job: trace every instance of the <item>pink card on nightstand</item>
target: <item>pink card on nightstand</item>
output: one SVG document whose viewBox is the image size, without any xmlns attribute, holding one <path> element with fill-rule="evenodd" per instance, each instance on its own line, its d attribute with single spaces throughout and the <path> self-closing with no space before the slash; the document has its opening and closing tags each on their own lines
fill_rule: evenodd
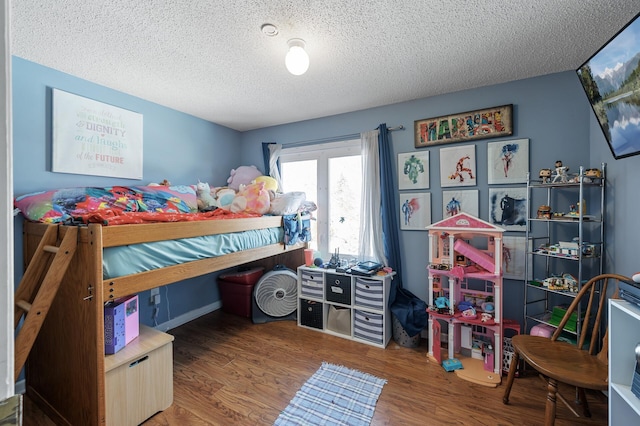
<svg viewBox="0 0 640 426">
<path fill-rule="evenodd" d="M 123 302 L 125 306 L 124 313 L 125 311 L 125 345 L 129 343 L 139 335 L 139 316 L 138 295 L 125 297 Z"/>
</svg>

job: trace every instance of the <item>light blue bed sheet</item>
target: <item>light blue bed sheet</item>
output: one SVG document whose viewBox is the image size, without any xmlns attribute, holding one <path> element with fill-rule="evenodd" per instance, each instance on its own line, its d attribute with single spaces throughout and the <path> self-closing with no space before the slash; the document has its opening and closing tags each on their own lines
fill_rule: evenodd
<svg viewBox="0 0 640 426">
<path fill-rule="evenodd" d="M 215 257 L 235 252 L 283 242 L 284 232 L 282 227 L 276 227 L 259 230 L 252 230 L 234 233 L 205 236 L 190 238 L 105 248 L 103 255 L 103 279 L 118 277 L 201 259 Z"/>
</svg>

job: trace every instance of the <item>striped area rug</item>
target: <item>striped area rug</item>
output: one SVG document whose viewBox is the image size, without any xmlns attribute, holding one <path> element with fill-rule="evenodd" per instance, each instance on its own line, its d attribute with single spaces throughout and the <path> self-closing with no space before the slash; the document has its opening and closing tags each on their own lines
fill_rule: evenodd
<svg viewBox="0 0 640 426">
<path fill-rule="evenodd" d="M 294 425 L 369 425 L 373 416 L 378 398 L 386 381 L 369 374 L 324 362 L 320 368 L 302 387 L 274 423 L 275 426 Z"/>
</svg>

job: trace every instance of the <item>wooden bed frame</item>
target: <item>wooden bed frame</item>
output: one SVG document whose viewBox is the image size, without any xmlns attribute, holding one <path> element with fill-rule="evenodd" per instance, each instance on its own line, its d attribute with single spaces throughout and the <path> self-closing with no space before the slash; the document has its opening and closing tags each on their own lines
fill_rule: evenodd
<svg viewBox="0 0 640 426">
<path fill-rule="evenodd" d="M 265 216 L 258 218 L 228 219 L 186 222 L 141 224 L 110 226 L 95 224 L 80 227 L 78 235 L 78 247 L 29 356 L 26 366 L 26 393 L 58 424 L 89 425 L 104 425 L 106 415 L 105 400 L 104 305 L 109 300 L 240 265 L 263 266 L 268 270 L 277 264 L 282 264 L 294 270 L 304 263 L 303 243 L 288 247 L 280 243 L 121 277 L 103 280 L 102 262 L 104 248 L 139 243 L 184 238 L 282 226 L 282 216 Z M 40 223 L 24 222 L 24 255 L 25 269 L 37 248 L 42 236 L 49 225 Z M 70 227 L 58 224 L 58 240 L 62 239 Z"/>
</svg>

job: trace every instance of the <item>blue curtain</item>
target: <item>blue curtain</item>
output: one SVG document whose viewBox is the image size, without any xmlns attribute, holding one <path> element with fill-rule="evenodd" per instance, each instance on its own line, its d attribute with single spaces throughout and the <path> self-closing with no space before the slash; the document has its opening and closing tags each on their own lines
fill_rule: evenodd
<svg viewBox="0 0 640 426">
<path fill-rule="evenodd" d="M 398 211 L 397 198 L 394 183 L 395 179 L 393 168 L 393 152 L 389 139 L 387 125 L 384 123 L 379 126 L 379 148 L 380 174 L 381 204 L 381 210 L 384 248 L 386 257 L 390 267 L 396 272 L 390 296 L 390 304 L 395 298 L 395 288 L 402 288 L 402 265 L 399 244 L 398 221 Z"/>
<path fill-rule="evenodd" d="M 269 176 L 270 174 L 270 157 L 269 146 L 270 144 L 274 144 L 274 142 L 263 142 L 262 145 L 262 150 L 264 165 L 264 175 Z"/>
</svg>

